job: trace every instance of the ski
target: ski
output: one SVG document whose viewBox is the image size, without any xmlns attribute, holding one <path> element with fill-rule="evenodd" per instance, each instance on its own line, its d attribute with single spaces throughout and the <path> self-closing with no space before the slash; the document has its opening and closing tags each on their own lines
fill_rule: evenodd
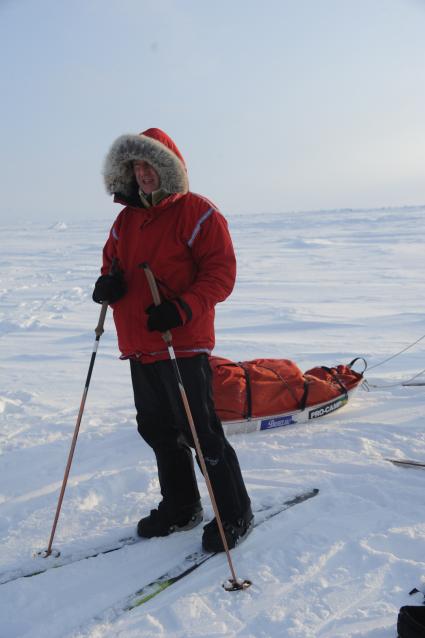
<svg viewBox="0 0 425 638">
<path fill-rule="evenodd" d="M 39 556 L 35 556 L 30 563 L 14 569 L 13 568 L 0 574 L 0 586 L 22 578 L 29 578 L 37 576 L 46 572 L 52 569 L 56 569 L 85 560 L 115 552 L 127 546 L 146 541 L 136 536 L 128 536 L 106 545 L 92 549 L 88 551 L 81 550 L 70 553 L 61 553 L 58 557 L 53 556 L 46 558 Z M 259 512 L 254 512 L 257 517 L 264 512 L 269 512 L 269 518 L 277 514 L 287 508 L 315 495 L 311 492 L 306 492 L 295 499 L 302 499 L 296 502 L 288 501 L 284 503 L 284 507 L 277 510 L 267 508 Z M 202 561 L 192 569 L 194 569 L 214 555 L 201 553 L 189 555 L 192 561 L 198 559 Z M 184 576 L 180 576 L 176 579 L 178 580 Z M 171 574 L 170 578 L 175 577 Z M 174 583 L 169 583 L 167 586 Z"/>
<path fill-rule="evenodd" d="M 385 460 L 390 462 L 394 464 L 395 465 L 406 467 L 423 468 L 425 468 L 425 462 L 421 461 L 414 460 L 408 459 L 400 459 L 386 458 Z"/>
<path fill-rule="evenodd" d="M 191 573 L 210 559 L 217 555 L 217 553 L 207 553 L 202 551 L 198 551 L 185 557 L 185 559 L 179 564 L 129 596 L 122 606 L 121 613 L 131 610 L 144 604 L 165 590 Z M 271 506 L 255 513 L 255 521 L 253 527 L 254 528 L 267 521 L 286 510 L 294 506 L 304 502 L 312 498 L 318 494 L 319 490 L 315 488 L 300 494 L 275 507 Z M 120 615 L 119 610 L 116 614 Z"/>
<path fill-rule="evenodd" d="M 121 601 L 108 607 L 94 617 L 85 627 L 83 635 L 88 635 L 87 630 L 91 634 L 91 626 L 102 622 L 105 618 L 110 622 L 114 621 L 127 612 L 135 609 L 146 603 L 193 572 L 209 560 L 216 557 L 219 553 L 207 553 L 200 550 L 187 556 L 175 566 L 157 578 L 126 597 Z M 311 499 L 319 494 L 319 489 L 315 488 L 301 493 L 277 505 L 269 505 L 255 511 L 255 520 L 253 529 L 290 508 Z"/>
<path fill-rule="evenodd" d="M 141 541 L 141 538 L 134 536 L 129 536 L 120 539 L 107 545 L 84 552 L 83 550 L 77 551 L 71 554 L 62 554 L 46 558 L 36 555 L 30 563 L 15 569 L 11 569 L 0 574 L 0 586 L 21 578 L 30 578 L 41 574 L 51 569 L 56 569 L 77 562 L 114 552 L 121 549 L 126 546 L 132 545 Z"/>
</svg>

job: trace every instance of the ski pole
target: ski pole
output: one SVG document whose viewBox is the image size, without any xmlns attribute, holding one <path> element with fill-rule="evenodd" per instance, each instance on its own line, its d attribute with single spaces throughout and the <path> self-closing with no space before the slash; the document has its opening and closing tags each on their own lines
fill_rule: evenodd
<svg viewBox="0 0 425 638">
<path fill-rule="evenodd" d="M 214 493 L 207 469 L 194 422 L 180 372 L 172 343 L 172 333 L 168 330 L 161 334 L 166 344 L 177 382 L 195 446 L 198 457 L 209 495 L 223 545 L 231 573 L 231 577 L 223 586 L 226 591 L 234 591 L 246 589 L 253 583 L 249 580 L 242 580 L 237 578 L 224 530 L 221 518 L 218 509 Z M 148 264 L 145 262 L 139 265 L 144 269 L 152 295 L 155 306 L 160 305 L 161 299 L 155 278 Z"/>
<path fill-rule="evenodd" d="M 52 546 L 60 514 L 64 496 L 79 432 L 88 392 L 100 338 L 104 331 L 104 324 L 108 307 L 108 301 L 103 301 L 101 308 L 98 323 L 95 329 L 95 339 L 92 353 L 87 376 L 84 388 L 79 410 L 67 462 L 59 498 L 53 524 L 47 549 L 37 554 L 46 558 L 52 554 Z M 111 274 L 113 273 L 115 265 L 114 259 L 111 268 Z M 60 555 L 60 552 L 55 552 L 56 557 Z"/>
</svg>

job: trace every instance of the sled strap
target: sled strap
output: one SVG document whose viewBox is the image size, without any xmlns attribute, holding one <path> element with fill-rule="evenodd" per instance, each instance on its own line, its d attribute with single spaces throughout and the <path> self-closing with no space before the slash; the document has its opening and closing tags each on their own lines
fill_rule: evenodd
<svg viewBox="0 0 425 638">
<path fill-rule="evenodd" d="M 241 368 L 243 372 L 245 380 L 245 386 L 246 396 L 247 408 L 246 412 L 242 416 L 242 418 L 247 419 L 252 419 L 252 389 L 251 380 L 248 368 L 244 366 L 243 362 L 233 363 L 235 362 L 227 362 L 229 363 L 224 363 L 217 366 L 217 370 L 220 367 L 234 367 Z"/>
<path fill-rule="evenodd" d="M 343 392 L 345 396 L 345 398 L 348 398 L 348 391 L 344 384 L 343 384 L 336 371 L 334 368 L 330 368 L 325 366 L 321 366 L 321 368 L 330 374 L 331 374 L 334 379 Z"/>
<path fill-rule="evenodd" d="M 351 370 L 353 366 L 357 361 L 362 361 L 364 364 L 364 368 L 361 373 L 360 371 L 359 373 L 362 377 L 363 376 L 367 368 L 367 364 L 366 360 L 362 357 L 357 357 L 353 359 L 348 365 L 348 366 Z"/>
<path fill-rule="evenodd" d="M 272 368 L 268 366 L 257 364 L 259 368 L 260 367 L 268 370 L 275 374 L 282 382 L 288 390 L 297 404 L 299 410 L 304 410 L 305 406 L 306 396 L 306 391 L 304 388 L 304 393 L 302 398 L 299 402 L 294 391 L 291 386 L 285 378 L 278 372 Z"/>
<path fill-rule="evenodd" d="M 304 377 L 304 392 L 301 400 L 300 403 L 299 410 L 304 411 L 306 407 L 308 397 L 309 393 L 309 386 L 310 388 L 308 381 Z"/>
<path fill-rule="evenodd" d="M 237 365 L 242 368 L 244 373 L 246 389 L 247 413 L 242 416 L 246 419 L 251 419 L 252 415 L 252 389 L 251 380 L 248 368 L 241 361 L 234 365 Z"/>
</svg>

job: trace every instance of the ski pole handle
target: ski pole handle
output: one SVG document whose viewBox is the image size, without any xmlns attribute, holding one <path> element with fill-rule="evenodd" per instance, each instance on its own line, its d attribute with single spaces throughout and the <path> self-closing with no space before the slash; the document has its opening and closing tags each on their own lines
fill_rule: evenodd
<svg viewBox="0 0 425 638">
<path fill-rule="evenodd" d="M 104 325 L 107 312 L 108 308 L 108 301 L 103 301 L 102 304 L 99 318 L 98 323 L 95 329 L 95 334 L 97 339 L 101 339 L 100 338 L 104 332 Z"/>
<path fill-rule="evenodd" d="M 98 323 L 95 329 L 96 337 L 98 341 L 104 332 L 104 325 L 109 303 L 108 301 L 102 302 L 100 314 L 99 318 Z M 109 271 L 109 275 L 114 275 L 117 269 L 117 265 L 118 261 L 116 257 L 113 257 Z"/>
<path fill-rule="evenodd" d="M 143 268 L 148 282 L 155 306 L 159 306 L 161 303 L 161 299 L 157 284 L 154 276 L 147 262 L 140 263 L 140 268 Z M 172 340 L 172 336 L 170 330 L 168 330 L 161 334 L 163 338 L 167 344 L 171 344 Z"/>
</svg>

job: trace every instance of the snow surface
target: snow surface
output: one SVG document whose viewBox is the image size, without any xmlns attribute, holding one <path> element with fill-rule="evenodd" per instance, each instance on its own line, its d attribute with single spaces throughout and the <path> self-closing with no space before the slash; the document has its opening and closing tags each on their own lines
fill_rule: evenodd
<svg viewBox="0 0 425 638">
<path fill-rule="evenodd" d="M 118 614 L 121 600 L 178 562 L 181 557 L 199 548 L 202 527 L 167 538 L 143 542 L 116 552 L 0 585 L 0 637 L 5 638 L 194 637 L 393 638 L 400 605 L 422 602 L 407 595 L 425 577 L 425 470 L 399 468 L 384 460 L 388 457 L 425 459 L 424 386 L 405 387 L 400 384 L 425 368 L 424 340 L 415 346 L 367 374 L 371 392 L 359 391 L 343 410 L 310 423 L 232 437 L 254 505 L 279 502 L 307 488 L 320 488 L 319 496 L 276 517 L 256 529 L 232 554 L 237 574 L 254 582 L 248 591 L 227 594 L 220 585 L 230 575 L 224 556 L 215 557 L 188 577 L 132 612 Z M 261 357 L 293 358 L 301 368 L 349 362 L 354 356 L 364 356 L 372 367 L 424 335 L 425 207 L 360 211 L 353 210 L 231 217 L 230 223 L 238 258 L 238 284 L 231 298 L 217 309 L 217 355 L 239 360 Z M 32 562 L 32 552 L 46 548 L 91 354 L 99 307 L 91 302 L 92 285 L 98 274 L 101 250 L 112 220 L 77 225 L 67 218 L 49 226 L 32 223 L 2 227 L 0 337 L 2 376 L 0 388 L 0 574 Z M 136 432 L 128 364 L 118 360 L 114 328 L 109 314 L 98 354 L 55 544 L 62 552 L 76 553 L 131 534 L 139 517 L 158 503 L 158 483 L 152 454 Z M 200 480 L 207 518 L 212 515 L 204 483 Z"/>
</svg>

